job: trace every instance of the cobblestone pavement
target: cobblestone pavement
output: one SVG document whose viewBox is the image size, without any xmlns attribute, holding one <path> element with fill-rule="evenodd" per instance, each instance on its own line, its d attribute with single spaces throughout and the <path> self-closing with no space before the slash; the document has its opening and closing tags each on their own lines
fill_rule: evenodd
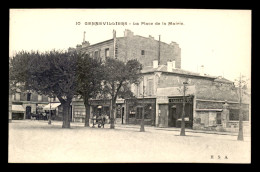
<svg viewBox="0 0 260 172">
<path fill-rule="evenodd" d="M 108 124 L 103 128 L 84 127 L 82 123 L 71 123 L 71 129 L 61 129 L 62 122 L 57 121 L 53 121 L 51 125 L 47 125 L 47 121 L 33 121 L 27 120 L 15 121 L 9 124 L 9 162 L 34 162 L 38 163 L 45 162 L 85 162 L 175 162 L 195 162 L 218 163 L 250 163 L 251 145 L 249 134 L 245 136 L 243 141 L 237 141 L 237 135 L 225 133 L 212 133 L 198 132 L 186 129 L 186 136 L 179 136 L 180 132 L 180 128 L 157 128 L 149 126 L 145 126 L 145 132 L 139 132 L 140 126 L 132 125 L 124 125 L 116 124 L 115 129 L 110 129 Z"/>
</svg>

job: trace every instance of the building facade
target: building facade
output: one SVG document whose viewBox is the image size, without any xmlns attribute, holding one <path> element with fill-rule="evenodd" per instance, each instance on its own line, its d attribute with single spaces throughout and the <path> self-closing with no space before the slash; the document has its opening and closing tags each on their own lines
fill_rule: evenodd
<svg viewBox="0 0 260 172">
<path fill-rule="evenodd" d="M 62 120 L 62 108 L 60 105 L 58 98 L 54 97 L 55 98 L 48 98 L 50 97 L 44 95 L 40 95 L 34 92 L 22 92 L 18 90 L 17 92 L 11 95 L 11 101 L 10 101 L 13 108 L 11 108 L 12 112 L 12 118 L 10 119 L 21 119 L 31 119 L 31 116 L 35 116 L 39 117 L 38 114 L 44 114 L 46 115 L 51 112 L 52 121 L 53 120 Z"/>
<path fill-rule="evenodd" d="M 93 58 L 100 58 L 104 60 L 107 57 L 113 57 L 125 62 L 131 59 L 137 59 L 143 66 L 142 72 L 143 76 L 138 85 L 132 84 L 131 89 L 137 99 L 132 99 L 118 100 L 116 104 L 116 123 L 125 124 L 140 124 L 143 111 L 145 124 L 157 127 L 180 127 L 184 99 L 185 103 L 185 124 L 187 128 L 202 130 L 231 131 L 237 132 L 238 128 L 239 104 L 239 99 L 238 90 L 231 81 L 221 77 L 210 76 L 203 73 L 197 73 L 184 70 L 181 69 L 181 50 L 178 44 L 174 42 L 167 44 L 160 41 L 156 40 L 151 36 L 147 37 L 138 36 L 129 30 L 125 30 L 124 37 L 116 37 L 115 31 L 112 39 L 91 45 L 85 39 L 81 45 L 77 45 L 76 51 L 88 54 Z M 111 106 L 111 100 L 90 100 L 90 118 L 94 114 L 102 114 L 100 113 L 110 114 Z M 85 107 L 81 99 L 74 99 L 72 105 L 72 121 L 85 122 Z M 242 111 L 244 120 L 243 125 L 247 128 L 250 124 L 249 103 L 244 101 Z M 188 83 L 184 88 L 184 81 Z M 184 94 L 184 89 L 185 87 L 185 97 Z"/>
<path fill-rule="evenodd" d="M 176 68 L 181 68 L 181 49 L 176 42 L 172 42 L 169 44 L 156 40 L 152 36 L 146 37 L 136 35 L 131 31 L 126 29 L 124 32 L 124 37 L 116 37 L 115 30 L 112 39 L 97 43 L 92 45 L 87 41 L 83 40 L 82 45 L 77 45 L 76 50 L 80 52 L 85 53 L 90 55 L 90 57 L 96 58 L 100 58 L 104 60 L 107 57 L 114 57 L 120 60 L 125 62 L 132 59 L 136 59 L 144 66 L 152 66 L 153 60 L 158 60 L 158 64 L 165 64 L 170 60 L 176 62 Z"/>
<path fill-rule="evenodd" d="M 138 85 L 133 86 L 132 90 L 138 98 L 141 98 L 142 89 L 145 88 L 144 93 L 144 99 L 152 98 L 156 98 L 156 105 L 155 109 L 156 113 L 155 118 L 155 127 L 180 127 L 183 106 L 184 88 L 184 82 L 188 82 L 185 88 L 185 123 L 187 128 L 203 130 L 232 131 L 238 131 L 239 107 L 239 97 L 238 90 L 234 85 L 234 83 L 224 78 L 211 76 L 187 71 L 180 69 L 174 68 L 172 62 L 170 62 L 166 65 L 157 65 L 145 67 L 142 72 L 144 76 L 143 81 Z M 243 102 L 242 107 L 243 118 L 245 127 L 249 126 L 249 102 Z"/>
</svg>

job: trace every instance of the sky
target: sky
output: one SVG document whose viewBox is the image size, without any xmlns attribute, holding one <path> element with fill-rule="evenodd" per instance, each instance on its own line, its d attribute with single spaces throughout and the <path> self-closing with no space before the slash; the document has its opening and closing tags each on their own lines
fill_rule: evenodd
<svg viewBox="0 0 260 172">
<path fill-rule="evenodd" d="M 177 42 L 181 49 L 182 69 L 195 72 L 199 72 L 200 66 L 204 65 L 204 72 L 213 76 L 223 76 L 232 81 L 239 77 L 240 73 L 250 79 L 251 77 L 251 10 L 208 10 L 204 9 L 200 10 L 196 9 L 10 9 L 9 52 L 10 57 L 22 50 L 28 51 L 37 50 L 41 52 L 53 50 L 66 50 L 70 47 L 75 47 L 83 42 L 83 32 L 86 31 L 85 40 L 93 44 L 113 38 L 113 29 L 116 30 L 116 37 L 122 37 L 125 29 L 133 30 L 134 34 L 146 37 L 150 35 L 159 41 L 159 34 L 161 37 L 161 41 L 166 43 Z M 126 22 L 126 25 L 85 25 L 85 22 Z M 182 23 L 182 25 L 168 25 L 169 22 L 176 23 Z M 141 22 L 152 23 L 153 25 L 145 25 Z M 133 25 L 138 23 L 140 25 Z M 157 23 L 161 25 L 155 25 Z"/>
</svg>

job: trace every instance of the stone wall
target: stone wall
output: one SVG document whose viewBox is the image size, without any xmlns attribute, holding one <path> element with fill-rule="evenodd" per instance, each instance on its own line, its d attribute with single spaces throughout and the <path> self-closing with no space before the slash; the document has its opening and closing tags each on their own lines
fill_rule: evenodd
<svg viewBox="0 0 260 172">
<path fill-rule="evenodd" d="M 94 57 L 94 54 L 96 50 L 98 53 L 98 57 L 99 57 L 103 60 L 105 60 L 105 51 L 108 47 L 109 51 L 109 57 L 113 57 L 115 55 L 113 54 L 114 48 L 114 42 L 113 39 L 109 40 L 95 44 L 85 47 L 81 49 L 81 52 L 84 52 L 88 54 L 92 57 Z"/>
<path fill-rule="evenodd" d="M 159 41 L 153 39 L 140 36 L 129 36 L 127 37 L 117 38 L 118 46 L 118 58 L 125 61 L 126 60 L 135 59 L 139 60 L 142 65 L 146 66 L 152 66 L 152 64 L 153 60 L 157 60 L 158 59 L 159 49 Z M 160 64 L 166 64 L 168 60 L 175 60 L 176 62 L 176 68 L 181 68 L 181 51 L 178 44 L 172 44 L 172 45 L 161 42 L 160 47 Z M 144 50 L 144 54 L 142 56 L 142 50 Z"/>
<path fill-rule="evenodd" d="M 159 49 L 159 41 L 155 40 L 152 38 L 148 38 L 140 36 L 129 35 L 125 37 L 116 37 L 116 43 L 118 48 L 117 53 L 117 58 L 122 61 L 126 62 L 128 60 L 135 59 L 139 60 L 139 62 L 145 66 L 152 66 L 153 60 L 158 59 Z M 181 50 L 177 43 L 166 44 L 168 43 L 160 42 L 160 64 L 166 64 L 170 60 L 174 60 L 177 68 L 181 68 Z M 110 57 L 115 57 L 113 56 L 114 46 L 114 39 L 109 39 L 111 40 L 104 41 L 93 45 L 83 46 L 80 51 L 90 54 L 90 56 L 94 57 L 94 52 L 97 51 L 100 57 L 104 60 L 105 58 L 105 49 L 109 48 Z M 142 54 L 142 50 L 144 50 L 144 54 Z"/>
</svg>

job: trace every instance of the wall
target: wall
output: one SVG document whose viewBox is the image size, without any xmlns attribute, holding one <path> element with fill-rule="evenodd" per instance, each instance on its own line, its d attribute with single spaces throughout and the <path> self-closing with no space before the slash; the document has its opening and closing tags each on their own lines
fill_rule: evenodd
<svg viewBox="0 0 260 172">
<path fill-rule="evenodd" d="M 124 37 L 117 37 L 116 40 L 118 49 L 117 54 L 117 58 L 122 61 L 126 62 L 126 61 L 131 59 L 135 59 L 139 60 L 139 62 L 145 66 L 152 66 L 152 64 L 153 60 L 158 59 L 159 45 L 159 41 L 152 38 L 148 38 L 140 36 L 137 36 L 130 34 L 128 36 Z M 167 44 L 161 41 L 160 46 L 160 64 L 165 64 L 170 60 L 175 60 L 176 68 L 181 68 L 181 49 L 180 49 L 178 44 L 176 43 Z M 105 57 L 105 48 L 109 48 L 110 53 L 110 57 L 113 57 L 114 45 L 114 41 L 115 40 L 111 39 L 102 42 L 81 48 L 80 52 L 86 52 L 90 54 L 92 52 L 98 51 L 100 52 L 100 56 L 104 61 Z M 144 49 L 145 53 L 143 56 L 141 53 L 142 49 L 143 51 Z"/>
<path fill-rule="evenodd" d="M 195 85 L 195 87 L 197 99 L 205 99 L 216 100 L 220 100 L 224 101 L 225 100 L 238 102 L 239 98 L 237 93 L 237 89 L 231 84 L 229 84 L 214 82 L 213 79 L 209 78 L 202 78 L 187 76 L 186 77 L 174 74 L 170 74 L 164 73 L 159 77 L 158 78 L 158 88 L 162 88 L 178 86 L 183 86 L 183 82 L 187 80 L 188 79 L 189 80 L 189 84 L 187 85 Z"/>
<path fill-rule="evenodd" d="M 136 59 L 140 61 L 140 63 L 144 65 L 145 66 L 152 66 L 152 64 L 153 60 L 158 59 L 159 42 L 158 41 L 151 38 L 148 38 L 140 36 L 129 36 L 121 38 L 117 38 L 118 46 L 118 58 L 123 61 L 132 59 Z M 160 64 L 166 64 L 168 60 L 175 60 L 176 62 L 176 68 L 181 68 L 181 51 L 177 43 L 171 45 L 161 42 L 160 49 Z M 142 49 L 143 51 L 144 49 L 145 53 L 143 56 L 141 53 Z"/>
<path fill-rule="evenodd" d="M 153 74 L 146 74 L 143 79 L 142 77 L 140 80 L 140 83 L 138 84 L 132 84 L 131 86 L 131 90 L 135 96 L 142 98 L 143 97 L 142 93 L 143 95 L 143 83 L 144 85 L 144 95 L 146 98 L 149 97 L 155 97 L 156 93 L 157 86 L 155 85 L 157 85 L 155 79 L 155 75 Z"/>
<path fill-rule="evenodd" d="M 93 53 L 93 56 L 91 57 L 94 57 L 94 52 L 97 51 L 99 52 L 99 57 L 103 60 L 105 60 L 105 49 L 109 48 L 109 55 L 110 57 L 114 57 L 113 53 L 114 49 L 114 43 L 112 38 L 111 40 L 109 40 L 95 44 L 85 47 L 81 49 L 81 52 L 85 52 L 89 54 Z"/>
</svg>

